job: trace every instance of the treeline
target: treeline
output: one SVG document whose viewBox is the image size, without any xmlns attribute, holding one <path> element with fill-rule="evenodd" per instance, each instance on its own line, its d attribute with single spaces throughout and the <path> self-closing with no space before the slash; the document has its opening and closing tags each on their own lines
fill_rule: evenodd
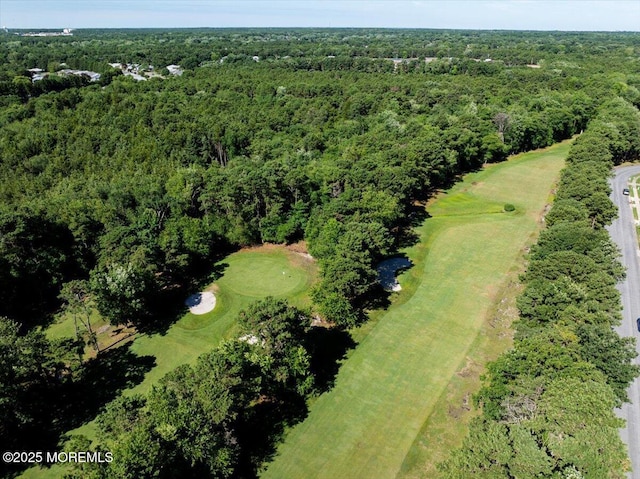
<svg viewBox="0 0 640 479">
<path fill-rule="evenodd" d="M 100 352 L 95 360 L 80 364 L 83 345 L 77 342 L 50 342 L 36 330 L 63 309 L 89 327 L 88 298 L 111 324 L 133 323 L 139 330 L 162 330 L 177 317 L 187 291 L 210 280 L 213 265 L 236 247 L 267 242 L 292 242 L 305 239 L 323 274 L 312 294 L 315 311 L 343 329 L 360 323 L 380 298 L 375 269 L 377 261 L 413 240 L 410 229 L 424 214 L 423 202 L 436 190 L 454 182 L 463 173 L 506 158 L 509 153 L 543 147 L 580 132 L 593 116 L 597 103 L 619 96 L 638 102 L 634 62 L 627 61 L 627 38 L 621 36 L 602 59 L 612 69 L 601 73 L 578 55 L 570 58 L 577 66 L 562 69 L 490 68 L 482 74 L 417 71 L 372 73 L 349 70 L 304 71 L 262 62 L 217 62 L 172 79 L 138 82 L 118 75 L 107 85 L 81 84 L 38 95 L 0 95 L 0 315 L 9 318 L 1 338 L 9 359 L 0 362 L 0 378 L 7 387 L 0 388 L 0 404 L 21 404 L 20 416 L 2 416 L 0 442 L 18 447 L 37 437 L 55 445 L 61 433 L 93 418 L 97 410 L 141 377 L 151 360 L 122 352 Z M 635 157 L 638 149 L 630 129 L 612 126 L 635 120 L 621 99 L 608 118 L 598 123 L 616 161 Z M 63 44 L 77 59 L 92 58 L 104 45 L 140 35 L 131 45 L 143 46 L 144 34 L 124 32 L 121 37 L 89 38 L 95 52 L 79 36 Z M 0 44 L 9 61 L 0 68 L 29 67 L 25 61 L 44 44 L 20 39 Z M 587 217 L 590 226 L 603 224 L 609 208 L 600 194 L 587 200 L 598 217 Z M 141 430 L 158 426 L 160 418 L 140 411 Z M 31 359 L 27 349 L 14 349 L 23 340 L 38 345 L 38 361 Z M 547 39 L 534 48 L 559 61 L 568 59 L 547 52 L 554 40 Z M 170 460 L 191 461 L 200 453 L 186 450 Z M 270 395 L 261 391 L 249 401 L 251 408 Z M 314 34 L 309 32 L 306 48 L 314 48 Z M 454 36 L 461 43 L 470 35 L 461 33 Z M 240 43 L 238 31 L 225 32 Z M 91 68 L 79 61 L 69 67 Z M 289 39 L 291 49 L 303 40 Z M 201 374 L 187 368 L 179 374 Z M 42 398 L 53 398 L 43 408 Z"/>
<path fill-rule="evenodd" d="M 399 58 L 403 59 L 448 58 L 479 60 L 491 59 L 507 66 L 557 62 L 565 68 L 576 60 L 591 73 L 605 71 L 622 61 L 635 61 L 634 50 L 637 56 L 637 41 L 634 33 L 534 32 L 433 30 L 351 29 L 164 29 L 129 30 L 125 29 L 79 29 L 70 37 L 22 37 L 0 31 L 0 53 L 4 60 L 0 68 L 0 83 L 25 74 L 27 69 L 38 67 L 52 72 L 63 62 L 70 68 L 105 73 L 109 71 L 108 62 L 129 62 L 161 68 L 171 64 L 179 64 L 189 70 L 208 62 L 235 61 L 259 57 L 260 61 L 278 62 L 283 61 L 304 66 L 308 60 L 333 59 L 337 64 L 353 59 L 352 68 L 370 68 L 370 60 Z M 390 62 L 384 62 L 385 68 L 394 68 Z"/>
<path fill-rule="evenodd" d="M 146 396 L 123 396 L 111 403 L 97 419 L 100 445 L 92 445 L 85 436 L 73 436 L 66 446 L 69 450 L 111 451 L 113 462 L 77 464 L 65 477 L 83 479 L 137 479 L 161 477 L 202 478 L 255 477 L 257 469 L 275 450 L 275 445 L 285 426 L 300 421 L 306 414 L 306 397 L 320 386 L 313 367 L 315 349 L 309 331 L 310 315 L 271 297 L 252 305 L 238 317 L 241 328 L 240 337 L 222 344 L 211 352 L 199 357 L 195 364 L 181 366 L 162 378 Z"/>
<path fill-rule="evenodd" d="M 525 287 L 517 302 L 521 314 L 516 326 L 514 347 L 488 366 L 483 386 L 475 398 L 476 405 L 482 406 L 482 415 L 471 422 L 469 433 L 463 444 L 441 467 L 446 478 L 501 478 L 520 477 L 623 478 L 629 466 L 627 454 L 618 433 L 623 421 L 615 416 L 613 409 L 628 400 L 626 389 L 640 372 L 632 361 L 637 356 L 633 338 L 620 338 L 612 328 L 620 323 L 620 300 L 616 285 L 625 274 L 618 260 L 618 252 L 604 228 L 617 214 L 616 208 L 609 199 L 610 189 L 607 180 L 614 165 L 640 158 L 640 112 L 619 98 L 604 104 L 583 135 L 576 140 L 570 151 L 553 206 L 546 218 L 547 227 L 532 250 L 523 280 Z"/>
<path fill-rule="evenodd" d="M 356 72 L 292 72 L 259 64 L 249 66 L 221 64 L 172 80 L 136 83 L 120 76 L 107 87 L 73 88 L 14 103 L 0 110 L 0 200 L 0 231 L 10 239 L 1 244 L 0 259 L 7 265 L 0 272 L 0 313 L 31 326 L 60 304 L 57 298 L 63 284 L 74 279 L 86 280 L 86 292 L 94 295 L 102 313 L 113 322 L 151 323 L 164 306 L 157 298 L 208 273 L 197 265 L 208 264 L 239 245 L 307 239 L 311 253 L 321 261 L 325 278 L 314 296 L 323 315 L 342 326 L 357 324 L 375 291 L 375 263 L 403 242 L 415 204 L 462 173 L 505 158 L 507 154 L 546 146 L 579 132 L 591 116 L 596 98 L 613 95 L 607 78 L 589 80 L 592 86 L 576 93 L 573 80 L 531 70 L 496 77 L 372 74 Z"/>
</svg>

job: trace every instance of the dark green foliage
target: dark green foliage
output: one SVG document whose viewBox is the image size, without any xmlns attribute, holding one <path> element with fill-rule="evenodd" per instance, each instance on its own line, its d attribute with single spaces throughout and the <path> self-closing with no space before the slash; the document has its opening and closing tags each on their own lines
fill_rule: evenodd
<svg viewBox="0 0 640 479">
<path fill-rule="evenodd" d="M 43 215 L 27 211 L 16 212 L 5 206 L 0 209 L 0 315 L 9 316 L 31 325 L 39 315 L 50 312 L 65 276 L 74 271 L 73 256 L 73 238 L 65 226 L 50 220 Z"/>
<path fill-rule="evenodd" d="M 0 44 L 6 62 L 0 66 L 0 198 L 10 212 L 36 211 L 43 228 L 60 234 L 48 236 L 49 245 L 37 245 L 43 279 L 50 283 L 30 309 L 38 315 L 54 302 L 62 282 L 89 277 L 102 310 L 113 322 L 137 321 L 161 291 L 195 283 L 208 274 L 204 266 L 227 251 L 229 246 L 307 240 L 311 253 L 323 260 L 320 309 L 339 324 L 353 324 L 370 302 L 375 262 L 395 249 L 409 223 L 407 212 L 436 189 L 451 183 L 460 174 L 506 158 L 506 154 L 545 146 L 579 132 L 594 113 L 595 104 L 609 99 L 611 112 L 592 127 L 607 137 L 604 149 L 584 135 L 570 161 L 586 164 L 580 182 L 580 192 L 564 189 L 566 198 L 583 200 L 589 222 L 600 227 L 614 214 L 599 186 L 600 170 L 594 167 L 610 149 L 611 158 L 619 162 L 627 145 L 634 152 L 634 115 L 627 102 L 613 98 L 621 91 L 631 91 L 626 48 L 633 48 L 633 39 L 625 35 L 554 35 L 536 33 L 330 30 L 240 32 L 204 29 L 185 31 L 75 31 L 73 39 L 16 37 Z M 105 59 L 161 68 L 175 62 L 189 70 L 182 76 L 138 82 L 117 73 Z M 100 86 L 73 75 L 31 82 L 27 70 L 36 66 L 55 72 L 64 61 L 68 67 L 102 72 Z M 32 266 L 18 262 L 1 269 L 12 274 L 2 279 L 4 295 L 21 297 L 21 290 L 31 288 Z M 128 270 L 129 286 L 109 289 L 107 280 L 117 268 Z M 435 61 L 410 60 L 395 67 L 389 59 L 397 55 L 435 57 Z M 329 295 L 348 300 L 340 315 L 330 313 Z M 351 282 L 352 275 L 358 276 L 352 289 L 340 292 L 330 284 Z M 5 310 L 4 314 L 26 322 L 27 311 Z M 546 67 L 538 70 L 523 66 L 542 59 Z M 0 264 L 12 261 L 10 252 L 0 252 Z M 610 86 L 611 71 L 616 71 L 616 89 Z M 6 300 L 2 304 L 21 305 L 25 302 Z M 474 61 L 491 55 L 492 63 Z M 598 48 L 607 44 L 606 59 Z"/>
<path fill-rule="evenodd" d="M 461 449 L 454 451 L 450 459 L 439 467 L 446 478 L 454 479 L 470 477 L 504 478 L 517 477 L 572 477 L 562 474 L 572 470 L 580 472 L 585 477 L 607 477 L 624 478 L 623 465 L 626 458 L 623 449 L 610 446 L 612 441 L 617 444 L 620 421 L 612 413 L 615 402 L 611 389 L 601 382 L 587 379 L 564 378 L 551 380 L 544 390 L 527 397 L 527 415 L 512 415 L 500 422 L 479 418 L 472 421 L 468 435 Z M 518 405 L 516 401 L 504 407 L 513 414 Z"/>
<path fill-rule="evenodd" d="M 258 361 L 264 368 L 262 373 L 263 381 L 262 386 L 264 393 L 276 397 L 288 394 L 297 394 L 303 397 L 311 392 L 313 385 L 313 378 L 310 374 L 310 358 L 303 344 L 304 339 L 311 323 L 311 318 L 307 313 L 290 306 L 285 302 L 270 297 L 251 306 L 246 310 L 240 313 L 240 325 L 245 337 L 254 342 L 254 353 L 264 357 L 265 362 Z"/>
<path fill-rule="evenodd" d="M 548 227 L 564 221 L 576 224 L 582 222 L 586 224 L 589 213 L 585 206 L 579 201 L 575 199 L 564 199 L 566 200 L 557 199 L 549 212 L 545 217 L 545 221 Z"/>
<path fill-rule="evenodd" d="M 615 216 L 615 208 L 608 196 L 610 192 L 606 181 L 614 161 L 637 157 L 634 141 L 622 134 L 640 128 L 640 115 L 620 99 L 605 105 L 589 129 L 570 149 L 567 168 L 563 171 L 556 202 L 547 217 L 548 225 L 533 248 L 527 272 L 523 277 L 525 288 L 517 301 L 521 319 L 517 324 L 514 348 L 488 365 L 483 386 L 474 401 L 483 408 L 483 417 L 473 422 L 464 444 L 440 467 L 447 478 L 478 477 L 625 477 L 627 458 L 618 434 L 621 421 L 613 415 L 613 409 L 628 400 L 626 390 L 640 372 L 633 361 L 637 354 L 633 338 L 620 338 L 611 328 L 620 321 L 620 297 L 615 285 L 624 275 L 616 250 L 603 227 Z M 613 119 L 619 112 L 621 120 Z"/>
<path fill-rule="evenodd" d="M 621 338 L 608 327 L 600 325 L 583 324 L 576 329 L 581 343 L 582 356 L 596 366 L 607 377 L 607 382 L 615 393 L 618 407 L 622 402 L 628 401 L 626 390 L 628 386 L 640 373 L 640 367 L 632 363 L 637 354 L 633 338 L 627 337 Z"/>
<path fill-rule="evenodd" d="M 95 296 L 97 306 L 102 315 L 113 324 L 126 324 L 131 323 L 140 324 L 149 313 L 149 306 L 148 301 L 153 290 L 154 282 L 153 272 L 148 270 L 142 263 L 127 262 L 126 264 L 112 263 L 99 270 L 93 270 L 91 278 L 91 289 Z"/>
<path fill-rule="evenodd" d="M 307 314 L 279 300 L 268 298 L 252 305 L 239 316 L 242 334 L 239 340 L 224 343 L 212 352 L 199 357 L 195 365 L 182 365 L 162 378 L 147 397 L 122 397 L 110 404 L 98 418 L 102 447 L 109 447 L 115 459 L 111 464 L 96 465 L 90 472 L 98 477 L 121 478 L 182 477 L 231 477 L 235 474 L 254 473 L 258 466 L 269 455 L 285 424 L 294 423 L 305 413 L 304 400 L 313 390 L 313 376 L 310 369 L 311 358 L 305 346 L 311 319 Z"/>
<path fill-rule="evenodd" d="M 615 215 L 606 180 L 611 165 L 639 157 L 636 66 L 629 59 L 638 39 L 632 34 L 359 30 L 196 30 L 180 31 L 76 31 L 73 38 L 0 37 L 0 215 L 0 313 L 21 323 L 3 327 L 0 339 L 6 350 L 4 405 L 18 404 L 16 416 L 2 417 L 2 437 L 23 437 L 39 427 L 41 398 L 76 374 L 82 381 L 51 402 L 56 405 L 68 397 L 76 419 L 52 417 L 53 445 L 61 428 L 86 421 L 122 388 L 138 379 L 150 364 L 123 349 L 102 353 L 74 375 L 77 349 L 48 342 L 29 329 L 62 304 L 77 318 L 86 295 L 92 295 L 102 314 L 115 324 L 132 322 L 141 328 L 159 326 L 174 295 L 208 276 L 215 261 L 234 247 L 261 243 L 306 240 L 323 273 L 313 293 L 315 311 L 344 329 L 360 324 L 377 295 L 375 264 L 406 241 L 412 210 L 463 173 L 506 158 L 507 154 L 546 146 L 587 129 L 571 150 L 547 230 L 532 253 L 527 286 L 519 302 L 523 318 L 514 351 L 488 370 L 489 383 L 480 395 L 487 417 L 504 418 L 507 402 L 523 417 L 529 401 L 540 401 L 554 419 L 556 395 L 544 396 L 547 383 L 556 378 L 594 379 L 601 400 L 611 386 L 618 401 L 635 371 L 628 364 L 632 345 L 614 340 L 605 329 L 620 319 L 614 283 L 624 274 L 603 228 Z M 308 345 L 308 315 L 271 298 L 243 312 L 244 335 L 260 338 L 254 345 L 236 341 L 165 377 L 147 398 L 123 399 L 108 407 L 101 420 L 105 444 L 112 444 L 116 460 L 111 466 L 78 469 L 76 477 L 221 477 L 254 475 L 285 427 L 305 415 L 304 401 L 314 385 Z M 536 476 L 575 470 L 595 475 L 618 466 L 605 441 L 616 444 L 606 420 L 600 458 L 585 456 L 591 431 L 573 431 L 570 440 L 547 445 L 561 460 L 552 463 L 542 445 L 546 425 L 536 423 L 537 429 L 482 421 L 474 426 L 473 460 L 465 464 L 461 452 L 453 462 L 464 471 L 454 477 Z M 137 82 L 112 69 L 106 61 L 152 64 L 167 77 L 166 64 L 180 64 L 188 70 L 183 76 Z M 52 76 L 33 82 L 27 69 L 39 67 L 55 73 L 62 65 L 101 72 L 99 84 L 80 76 Z M 388 59 L 398 56 L 407 60 L 396 65 Z M 20 359 L 26 369 L 8 367 Z M 539 61 L 540 70 L 525 66 Z"/>
<path fill-rule="evenodd" d="M 35 329 L 20 335 L 18 324 L 0 316 L 0 441 L 7 450 L 30 450 L 46 445 L 60 418 L 61 412 L 52 408 L 53 399 L 63 395 L 78 373 L 79 367 L 76 346 L 72 340 L 49 341 L 42 332 Z M 0 473 L 4 473 L 11 469 L 11 464 L 0 464 Z"/>
</svg>

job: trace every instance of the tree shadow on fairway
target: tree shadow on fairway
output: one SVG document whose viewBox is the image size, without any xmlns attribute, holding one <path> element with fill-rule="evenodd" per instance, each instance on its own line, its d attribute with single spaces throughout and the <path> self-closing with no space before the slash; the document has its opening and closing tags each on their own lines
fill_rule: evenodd
<svg viewBox="0 0 640 479">
<path fill-rule="evenodd" d="M 277 398 L 266 399 L 255 404 L 240 421 L 237 430 L 237 441 L 242 447 L 233 478 L 254 479 L 258 477 L 261 465 L 272 460 L 286 428 L 290 427 L 304 420 L 309 413 L 305 398 L 294 391 L 280 391 Z M 313 327 L 308 332 L 305 341 L 305 346 L 311 357 L 310 369 L 314 376 L 318 393 L 329 390 L 333 385 L 338 372 L 341 360 L 345 358 L 348 350 L 353 349 L 356 345 L 349 333 L 335 328 Z"/>
<path fill-rule="evenodd" d="M 304 420 L 308 414 L 308 408 L 304 397 L 293 393 L 274 401 L 266 401 L 256 404 L 239 424 L 237 429 L 238 441 L 241 446 L 240 454 L 237 462 L 237 466 L 232 477 L 246 479 L 256 479 L 259 474 L 259 469 L 261 465 L 272 460 L 276 452 L 277 446 L 281 441 L 285 429 Z"/>
<path fill-rule="evenodd" d="M 333 387 L 341 362 L 346 356 L 348 351 L 355 348 L 357 344 L 348 332 L 335 328 L 313 327 L 307 334 L 305 346 L 311 357 L 310 366 L 311 371 L 315 378 L 316 388 L 321 392 L 327 391 Z"/>
<path fill-rule="evenodd" d="M 418 243 L 420 239 L 419 235 L 414 229 L 420 227 L 431 216 L 423 205 L 417 204 L 412 204 L 408 209 L 405 222 L 399 226 L 396 235 L 396 244 L 399 249 L 412 246 Z"/>
<path fill-rule="evenodd" d="M 100 353 L 97 358 L 89 360 L 83 367 L 81 378 L 70 385 L 62 402 L 69 405 L 66 416 L 72 418 L 67 425 L 66 429 L 74 428 L 94 418 L 102 406 L 113 400 L 124 390 L 132 387 L 142 382 L 146 373 L 156 365 L 155 356 L 138 356 L 130 350 L 130 343 L 122 346 Z"/>
<path fill-rule="evenodd" d="M 363 324 L 367 322 L 369 318 L 366 315 L 366 310 L 381 309 L 386 310 L 392 304 L 390 299 L 392 292 L 386 290 L 379 284 L 375 284 L 367 294 L 362 296 L 356 303 L 355 305 L 359 311 L 362 311 L 362 318 L 358 324 Z"/>
<path fill-rule="evenodd" d="M 149 334 L 157 334 L 164 335 L 174 323 L 184 316 L 189 311 L 184 301 L 192 294 L 201 290 L 215 281 L 223 275 L 229 264 L 225 262 L 216 262 L 212 268 L 209 264 L 206 269 L 198 272 L 191 278 L 186 278 L 182 283 L 173 285 L 158 292 L 152 303 L 153 307 L 148 317 L 136 325 L 139 332 Z"/>
<path fill-rule="evenodd" d="M 104 405 L 116 398 L 125 389 L 130 388 L 140 383 L 146 374 L 155 364 L 155 358 L 151 356 L 138 356 L 131 351 L 128 344 L 100 353 L 97 358 L 89 360 L 83 367 L 77 378 L 59 377 L 56 382 L 50 381 L 28 389 L 20 399 L 29 405 L 29 410 L 36 411 L 32 422 L 16 431 L 14 437 L 14 450 L 35 451 L 57 451 L 63 434 L 93 419 Z M 7 465 L 0 464 L 0 476 L 16 474 L 30 465 L 26 463 L 12 468 Z"/>
</svg>

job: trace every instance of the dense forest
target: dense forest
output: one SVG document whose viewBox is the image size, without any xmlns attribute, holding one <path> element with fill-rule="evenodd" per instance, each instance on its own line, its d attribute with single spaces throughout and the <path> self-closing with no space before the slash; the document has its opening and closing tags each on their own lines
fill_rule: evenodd
<svg viewBox="0 0 640 479">
<path fill-rule="evenodd" d="M 172 318 L 172 303 L 212 274 L 208 266 L 239 247 L 264 243 L 305 242 L 320 266 L 321 278 L 313 291 L 313 313 L 270 300 L 248 309 L 239 320 L 245 330 L 274 344 L 259 350 L 234 340 L 164 378 L 148 397 L 124 398 L 107 406 L 102 417 L 104 443 L 119 448 L 118 460 L 108 467 L 78 472 L 79 477 L 158 477 L 216 477 L 251 476 L 265 456 L 261 446 L 251 443 L 249 432 L 258 422 L 267 438 L 277 436 L 276 425 L 263 423 L 268 407 L 294 412 L 319 389 L 314 379 L 308 327 L 310 314 L 317 314 L 342 330 L 361 324 L 382 297 L 374 265 L 415 239 L 410 228 L 425 217 L 424 201 L 463 174 L 516 153 L 543 147 L 583 132 L 572 151 L 557 199 L 526 276 L 516 350 L 490 368 L 490 381 L 478 396 L 486 418 L 473 427 L 527 445 L 550 428 L 537 417 L 535 431 L 504 425 L 504 405 L 540 399 L 551 411 L 568 378 L 584 387 L 587 376 L 602 405 L 602 424 L 618 427 L 608 415 L 637 371 L 629 366 L 630 345 L 611 335 L 620 310 L 613 286 L 622 273 L 602 226 L 616 213 L 607 197 L 606 176 L 612 165 L 639 158 L 640 144 L 637 108 L 640 104 L 640 51 L 637 34 L 356 30 L 268 30 L 79 30 L 70 37 L 27 37 L 1 32 L 0 38 L 0 159 L 0 317 L 0 442 L 15 450 L 33 450 L 36 430 L 39 448 L 55 447 L 62 433 L 96 414 L 82 409 L 83 395 L 96 366 L 111 367 L 107 353 L 88 363 L 82 359 L 83 343 L 47 340 L 41 330 L 61 308 L 81 307 L 88 296 L 111 324 L 132 324 L 142 331 L 162 330 Z M 541 348 L 551 356 L 561 352 L 568 365 L 561 382 L 546 386 L 546 371 L 520 382 L 514 372 L 545 363 L 533 354 Z M 139 82 L 109 64 L 133 64 L 162 74 Z M 58 74 L 64 67 L 101 73 L 97 82 L 84 75 Z M 602 356 L 598 344 L 615 344 L 611 358 Z M 452 471 L 466 460 L 462 450 L 447 467 Z M 572 244 L 578 237 L 588 256 L 583 260 Z M 168 74 L 169 64 L 182 66 L 182 76 Z M 540 475 L 555 470 L 541 457 Z M 38 68 L 50 74 L 39 81 L 31 70 Z M 619 463 L 583 466 L 589 471 Z M 575 303 L 560 307 L 568 295 Z M 620 366 L 605 369 L 612 359 Z"/>
</svg>

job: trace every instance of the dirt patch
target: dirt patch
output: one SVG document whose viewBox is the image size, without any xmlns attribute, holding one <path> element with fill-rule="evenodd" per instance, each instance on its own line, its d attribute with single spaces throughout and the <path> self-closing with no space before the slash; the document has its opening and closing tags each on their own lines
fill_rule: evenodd
<svg viewBox="0 0 640 479">
<path fill-rule="evenodd" d="M 311 325 L 313 327 L 320 327 L 329 328 L 333 327 L 333 324 L 327 321 L 319 315 L 315 314 L 312 318 Z"/>
<path fill-rule="evenodd" d="M 134 340 L 137 334 L 136 328 L 132 325 L 114 325 L 106 324 L 95 330 L 99 348 L 101 352 L 117 347 L 130 342 Z M 85 350 L 85 359 L 95 358 L 98 353 L 95 350 L 92 345 L 87 343 Z"/>
<path fill-rule="evenodd" d="M 101 326 L 101 327 L 97 329 L 96 333 L 99 334 L 105 333 L 107 331 L 112 327 L 110 324 L 105 324 L 107 325 Z"/>
<path fill-rule="evenodd" d="M 291 262 L 294 266 L 301 264 L 293 258 L 302 258 L 306 263 L 315 262 L 315 258 L 308 253 L 307 246 L 305 241 L 300 241 L 289 245 L 270 243 L 265 243 L 261 245 L 253 246 L 249 246 L 241 248 L 240 252 L 267 253 L 271 253 L 276 251 L 280 251 L 288 254 Z"/>
<path fill-rule="evenodd" d="M 307 246 L 306 241 L 299 241 L 299 242 L 288 245 L 286 247 L 287 250 L 297 253 L 309 255 Z"/>
<path fill-rule="evenodd" d="M 471 411 L 470 398 L 471 397 L 470 393 L 466 393 L 462 400 L 462 404 L 458 406 L 453 406 L 455 405 L 450 404 L 448 408 L 448 415 L 453 418 L 457 419 L 467 412 Z"/>
<path fill-rule="evenodd" d="M 464 378 L 469 377 L 477 373 L 478 365 L 472 358 L 468 357 L 466 359 L 467 361 L 465 365 L 461 370 L 456 373 L 459 376 Z"/>
<path fill-rule="evenodd" d="M 308 254 L 307 245 L 305 241 L 298 241 L 300 242 L 284 245 L 286 244 L 272 243 L 264 243 L 259 245 L 247 246 L 240 249 L 240 251 L 244 251 L 259 252 L 263 251 L 266 252 L 272 252 L 277 250 L 284 251 L 289 251 L 297 253 L 303 253 Z"/>
<path fill-rule="evenodd" d="M 282 251 L 287 249 L 286 245 L 271 243 L 264 243 L 260 245 L 247 246 L 243 247 L 238 251 L 243 252 L 255 252 L 259 253 L 262 252 L 269 253 L 278 250 Z"/>
</svg>

